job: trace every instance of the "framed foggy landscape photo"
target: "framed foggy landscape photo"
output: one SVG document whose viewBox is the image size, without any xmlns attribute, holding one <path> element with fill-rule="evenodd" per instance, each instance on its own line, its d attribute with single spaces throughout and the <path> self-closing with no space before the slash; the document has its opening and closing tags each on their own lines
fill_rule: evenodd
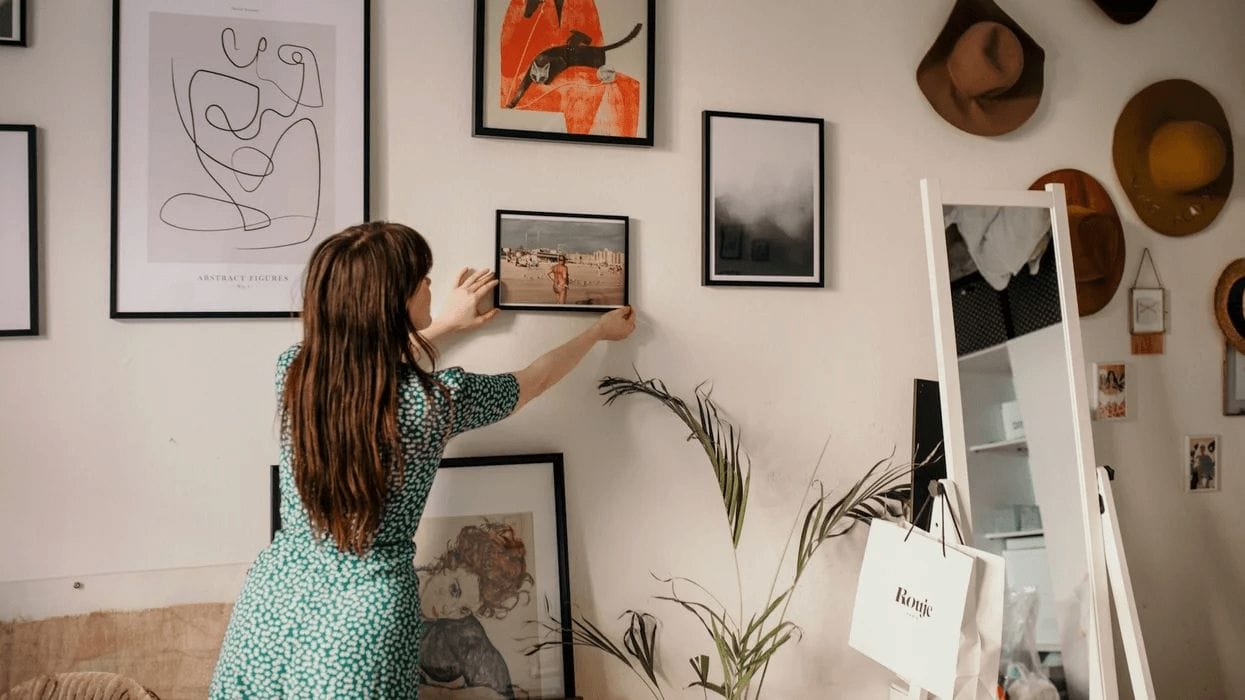
<svg viewBox="0 0 1245 700">
<path fill-rule="evenodd" d="M 0 0 L 0 45 L 27 46 L 26 31 L 26 5 L 29 0 Z"/>
<path fill-rule="evenodd" d="M 824 119 L 708 111 L 704 112 L 703 271 L 702 285 L 824 287 Z"/>
<path fill-rule="evenodd" d="M 313 248 L 327 236 L 367 219 L 369 0 L 307 0 L 296 3 L 256 3 L 215 0 L 116 0 L 114 6 L 111 318 L 162 317 L 287 317 L 301 310 L 301 277 Z"/>
<path fill-rule="evenodd" d="M 499 283 L 494 292 L 494 303 L 497 308 L 536 310 L 605 311 L 627 305 L 629 296 L 628 269 L 629 219 L 625 216 L 497 210 L 496 273 Z"/>
</svg>

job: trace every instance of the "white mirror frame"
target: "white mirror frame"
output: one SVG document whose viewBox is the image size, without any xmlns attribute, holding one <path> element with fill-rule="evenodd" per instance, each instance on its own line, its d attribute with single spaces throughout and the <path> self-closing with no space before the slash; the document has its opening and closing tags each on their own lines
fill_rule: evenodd
<svg viewBox="0 0 1245 700">
<path fill-rule="evenodd" d="M 960 524 L 967 542 L 972 545 L 972 505 L 961 399 L 961 386 L 953 318 L 949 267 L 945 241 L 944 206 L 960 205 L 1038 207 L 1050 210 L 1055 251 L 1066 363 L 1069 370 L 1075 448 L 1077 452 L 1085 551 L 1089 553 L 1088 582 L 1093 593 L 1090 601 L 1089 660 L 1092 699 L 1115 700 L 1118 696 L 1108 583 L 1084 361 L 1075 286 L 1066 202 L 1063 184 L 1047 184 L 1044 191 L 1029 190 L 1015 191 L 970 190 L 943 192 L 936 179 L 922 179 L 921 185 L 935 340 L 942 400 L 941 405 L 947 475 L 964 512 Z"/>
</svg>

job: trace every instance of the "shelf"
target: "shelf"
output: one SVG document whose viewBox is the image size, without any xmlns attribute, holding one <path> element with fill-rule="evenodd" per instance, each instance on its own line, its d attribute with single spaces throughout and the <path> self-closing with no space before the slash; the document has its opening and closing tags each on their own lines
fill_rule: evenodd
<svg viewBox="0 0 1245 700">
<path fill-rule="evenodd" d="M 975 351 L 958 357 L 958 364 L 962 371 L 977 373 L 1002 374 L 1012 375 L 1007 343 L 997 345 Z"/>
<path fill-rule="evenodd" d="M 1004 532 L 987 533 L 982 536 L 989 540 L 1002 540 L 1018 538 L 1042 536 L 1044 533 L 1043 529 L 1038 529 L 1020 530 L 1016 531 Z"/>
<path fill-rule="evenodd" d="M 1010 451 L 1027 452 L 1027 441 L 1025 437 L 1015 439 L 969 446 L 968 449 L 970 453 L 979 453 L 995 451 Z"/>
</svg>

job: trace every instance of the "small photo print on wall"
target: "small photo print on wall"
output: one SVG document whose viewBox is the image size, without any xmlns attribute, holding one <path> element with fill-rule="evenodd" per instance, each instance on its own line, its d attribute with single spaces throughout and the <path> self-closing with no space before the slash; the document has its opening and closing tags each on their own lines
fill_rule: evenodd
<svg viewBox="0 0 1245 700">
<path fill-rule="evenodd" d="M 824 287 L 823 259 L 824 239 L 824 119 L 796 117 L 704 111 L 703 255 L 703 285 Z"/>
<path fill-rule="evenodd" d="M 28 0 L 0 0 L 0 45 L 11 45 L 26 46 L 25 27 L 26 4 Z"/>
<path fill-rule="evenodd" d="M 495 291 L 495 305 L 499 308 L 540 310 L 604 311 L 626 305 L 628 301 L 628 258 L 629 218 L 624 216 L 498 210 L 497 218 L 496 272 L 499 283 Z"/>
<path fill-rule="evenodd" d="M 1187 491 L 1219 491 L 1222 476 L 1219 467 L 1222 455 L 1221 440 L 1218 435 L 1191 435 L 1185 437 L 1185 449 L 1184 472 Z"/>
<path fill-rule="evenodd" d="M 1093 416 L 1095 420 L 1103 421 L 1110 420 L 1122 420 L 1129 417 L 1127 381 L 1127 364 L 1120 362 L 1095 363 L 1093 375 L 1095 379 Z"/>
<path fill-rule="evenodd" d="M 1132 288 L 1130 295 L 1131 308 L 1130 325 L 1130 333 L 1136 334 L 1165 333 L 1165 290 L 1161 288 Z"/>
</svg>

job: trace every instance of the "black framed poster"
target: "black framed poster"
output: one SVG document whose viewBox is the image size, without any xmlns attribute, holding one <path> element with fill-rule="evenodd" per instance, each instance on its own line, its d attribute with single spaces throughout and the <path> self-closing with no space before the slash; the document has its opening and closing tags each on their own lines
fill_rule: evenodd
<svg viewBox="0 0 1245 700">
<path fill-rule="evenodd" d="M 288 316 L 301 308 L 301 273 L 315 245 L 324 237 L 368 218 L 368 0 L 304 0 L 294 3 L 259 0 L 114 0 L 111 317 L 245 317 Z"/>
<path fill-rule="evenodd" d="M 0 126 L 0 336 L 20 336 L 39 335 L 37 227 L 37 174 L 36 127 L 29 125 L 4 125 Z"/>
</svg>

